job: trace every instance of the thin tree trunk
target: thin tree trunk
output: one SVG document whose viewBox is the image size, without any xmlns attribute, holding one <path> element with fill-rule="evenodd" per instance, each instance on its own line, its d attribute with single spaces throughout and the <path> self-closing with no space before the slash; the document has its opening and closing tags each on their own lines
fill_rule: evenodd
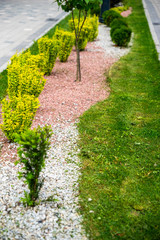
<svg viewBox="0 0 160 240">
<path fill-rule="evenodd" d="M 80 83 L 81 79 L 81 70 L 80 57 L 80 53 L 78 45 L 80 34 L 82 29 L 87 16 L 87 12 L 85 12 L 84 17 L 84 19 L 80 27 L 80 23 L 81 11 L 80 9 L 79 11 L 78 26 L 76 30 L 76 28 L 74 18 L 74 14 L 72 9 L 72 16 L 74 27 L 76 40 L 76 44 L 75 48 L 76 46 L 77 62 L 77 67 L 76 76 L 76 80 L 74 81 L 79 81 Z"/>
<path fill-rule="evenodd" d="M 76 47 L 77 61 L 77 66 L 76 79 L 75 81 L 79 81 L 80 83 L 81 79 L 81 74 L 80 61 L 80 54 L 78 46 L 78 41 L 76 38 Z"/>
</svg>

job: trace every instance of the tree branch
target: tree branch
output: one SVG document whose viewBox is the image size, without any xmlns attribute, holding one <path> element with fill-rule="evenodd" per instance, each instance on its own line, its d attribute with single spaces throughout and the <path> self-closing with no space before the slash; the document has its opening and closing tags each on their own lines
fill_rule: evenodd
<svg viewBox="0 0 160 240">
<path fill-rule="evenodd" d="M 72 10 L 72 16 L 74 27 L 75 35 L 77 40 L 77 33 L 76 29 L 74 16 L 73 9 Z"/>
<path fill-rule="evenodd" d="M 79 41 L 80 34 L 86 19 L 87 15 L 87 11 L 85 11 L 84 18 L 81 26 L 78 34 L 78 39 Z"/>
</svg>

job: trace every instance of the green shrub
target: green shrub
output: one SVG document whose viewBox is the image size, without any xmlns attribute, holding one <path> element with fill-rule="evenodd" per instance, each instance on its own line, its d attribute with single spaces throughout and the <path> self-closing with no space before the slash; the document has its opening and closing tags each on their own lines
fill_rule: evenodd
<svg viewBox="0 0 160 240">
<path fill-rule="evenodd" d="M 104 25 L 105 23 L 109 28 L 111 23 L 114 19 L 119 18 L 123 19 L 123 17 L 117 12 L 113 10 L 109 10 L 105 11 L 102 15 L 104 21 Z"/>
<path fill-rule="evenodd" d="M 61 28 L 61 30 L 57 28 L 56 29 L 54 36 L 58 41 L 59 46 L 59 50 L 58 55 L 61 62 L 66 62 L 72 50 L 74 43 L 75 37 L 74 39 L 74 34 L 70 32 L 62 30 Z"/>
<path fill-rule="evenodd" d="M 111 38 L 112 40 L 116 45 L 126 47 L 128 44 L 130 40 L 132 31 L 131 30 L 131 29 L 125 26 L 121 26 L 121 28 L 115 30 L 112 35 Z"/>
<path fill-rule="evenodd" d="M 37 129 L 33 129 L 33 130 L 28 129 L 24 132 L 20 134 L 15 134 L 15 141 L 19 143 L 21 145 L 18 149 L 19 160 L 15 163 L 18 164 L 18 163 L 23 164 L 22 172 L 19 172 L 19 178 L 25 178 L 24 182 L 28 185 L 29 191 L 29 192 L 24 191 L 25 195 L 25 196 L 22 200 L 23 204 L 26 205 L 30 206 L 34 206 L 37 204 L 36 199 L 37 201 L 42 185 L 43 187 L 44 178 L 40 178 L 40 173 L 42 169 L 45 165 L 45 159 L 47 156 L 47 151 L 49 148 L 50 142 L 49 144 L 49 139 L 52 135 L 52 131 L 50 127 L 46 126 L 43 128 L 38 127 Z"/>
<path fill-rule="evenodd" d="M 46 64 L 44 68 L 44 74 L 49 75 L 50 75 L 51 72 L 54 66 L 56 59 L 58 55 L 58 44 L 56 39 L 51 39 L 47 37 L 44 37 L 40 39 L 39 38 L 38 43 L 39 53 L 42 54 L 40 53 L 44 54 L 46 60 Z"/>
<path fill-rule="evenodd" d="M 94 8 L 91 8 L 90 11 L 91 15 L 94 15 L 99 16 L 101 12 L 101 6 L 97 3 L 95 3 L 94 6 Z"/>
<path fill-rule="evenodd" d="M 22 96 L 24 94 L 33 95 L 37 98 L 43 89 L 46 82 L 46 81 L 43 76 L 43 73 L 39 71 L 39 70 L 34 57 L 32 58 L 31 56 L 30 61 L 27 57 L 26 58 L 27 54 L 23 54 L 25 55 L 19 57 L 15 54 L 11 60 L 11 64 L 7 66 L 9 67 L 7 68 L 8 74 L 8 94 L 10 99 L 19 95 L 19 92 Z"/>
<path fill-rule="evenodd" d="M 0 126 L 0 127 L 8 139 L 12 141 L 14 140 L 14 136 L 13 138 L 14 133 L 20 133 L 24 131 L 25 129 L 30 127 L 35 114 L 38 107 L 39 107 L 39 103 L 38 99 L 33 96 L 27 95 L 22 95 L 24 96 L 18 95 L 20 96 L 7 100 L 9 99 L 3 99 L 2 102 L 2 114 L 3 122 Z"/>
<path fill-rule="evenodd" d="M 114 19 L 110 25 L 111 28 L 110 33 L 111 37 L 112 35 L 116 28 L 117 29 L 122 27 L 120 26 L 124 26 L 128 27 L 128 25 L 125 19 L 123 19 L 119 18 L 121 19 L 118 18 Z"/>
</svg>

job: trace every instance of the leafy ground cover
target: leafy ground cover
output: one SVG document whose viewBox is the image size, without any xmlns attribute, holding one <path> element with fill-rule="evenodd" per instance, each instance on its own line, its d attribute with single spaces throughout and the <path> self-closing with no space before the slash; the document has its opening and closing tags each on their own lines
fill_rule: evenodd
<svg viewBox="0 0 160 240">
<path fill-rule="evenodd" d="M 82 165 L 82 174 L 80 180 L 79 179 L 81 212 L 84 218 L 84 225 L 91 239 L 101 239 L 108 240 L 112 239 L 141 240 L 156 240 L 160 239 L 160 210 L 159 206 L 160 198 L 160 148 L 159 144 L 160 130 L 160 121 L 159 117 L 160 111 L 160 65 L 154 45 L 143 10 L 142 2 L 138 0 L 128 0 L 128 5 L 133 7 L 133 12 L 128 18 L 128 23 L 134 33 L 134 42 L 130 53 L 112 66 L 107 79 L 110 85 L 111 91 L 110 97 L 104 101 L 97 104 L 84 113 L 80 119 L 79 128 Z"/>
</svg>

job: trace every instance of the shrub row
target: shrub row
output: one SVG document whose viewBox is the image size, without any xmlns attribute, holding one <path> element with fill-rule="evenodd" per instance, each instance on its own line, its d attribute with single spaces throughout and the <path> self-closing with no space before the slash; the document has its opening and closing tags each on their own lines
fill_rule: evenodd
<svg viewBox="0 0 160 240">
<path fill-rule="evenodd" d="M 8 98 L 2 99 L 2 114 L 3 122 L 0 127 L 9 140 L 14 141 L 14 133 L 22 133 L 23 131 L 31 126 L 34 116 L 39 105 L 38 97 L 44 87 L 46 81 L 43 76 L 46 75 L 50 75 L 55 63 L 58 56 L 61 62 L 67 61 L 72 49 L 75 42 L 74 32 L 68 32 L 57 28 L 53 37 L 54 38 L 43 37 L 38 40 L 39 55 L 33 55 L 28 51 L 24 53 L 19 54 L 15 54 L 11 59 L 11 64 L 7 67 L 8 77 Z M 80 50 L 84 49 L 88 41 L 93 41 L 97 37 L 98 33 L 98 19 L 95 15 L 94 17 L 88 17 L 85 24 L 81 35 L 79 40 L 79 44 Z M 73 30 L 72 22 L 70 22 L 71 29 Z M 76 26 L 78 24 L 75 18 Z"/>
<path fill-rule="evenodd" d="M 58 55 L 58 49 L 62 50 L 62 46 L 56 38 L 51 39 L 44 37 L 38 40 L 39 51 L 39 55 L 31 55 L 30 51 L 23 53 L 19 54 L 15 54 L 11 59 L 11 64 L 7 66 L 8 78 L 8 87 L 7 91 L 9 97 L 2 100 L 2 114 L 3 122 L 0 127 L 9 140 L 14 141 L 14 137 L 15 133 L 19 134 L 31 126 L 34 116 L 39 105 L 38 97 L 44 87 L 46 81 L 43 76 L 44 74 L 49 75 L 53 68 L 55 62 Z M 66 54 L 68 49 L 65 51 L 65 59 L 66 61 L 69 54 Z M 63 31 L 60 32 L 63 32 L 63 37 L 68 34 Z M 70 41 L 68 38 L 68 42 L 71 47 Z M 73 39 L 72 41 L 72 47 L 73 45 Z M 65 48 L 63 44 L 63 50 Z M 61 40 L 62 43 L 62 37 Z"/>
<path fill-rule="evenodd" d="M 43 73 L 39 69 L 39 64 L 41 65 L 41 56 L 32 56 L 29 51 L 25 53 L 20 55 L 16 54 L 11 58 L 11 64 L 7 67 L 8 75 L 8 98 L 2 99 L 2 114 L 3 122 L 0 127 L 9 140 L 14 141 L 14 134 L 17 133 L 19 134 L 31 126 L 35 113 L 39 106 L 39 102 L 37 98 L 43 89 L 46 81 L 43 77 Z"/>
<path fill-rule="evenodd" d="M 43 77 L 43 72 L 42 72 L 38 70 L 42 68 L 43 58 L 45 58 L 41 55 L 32 55 L 29 51 L 21 55 L 15 54 L 11 59 L 11 64 L 7 66 L 9 67 L 7 68 L 8 74 L 8 95 L 10 99 L 13 99 L 14 97 L 18 97 L 19 94 L 23 95 L 25 94 L 29 95 L 33 95 L 36 97 L 38 97 L 42 90 L 44 86 L 46 81 Z"/>
<path fill-rule="evenodd" d="M 122 11 L 123 7 L 116 7 L 118 8 L 113 8 L 104 12 L 103 15 L 104 23 L 109 27 L 111 27 L 111 31 L 110 32 L 111 38 L 114 43 L 119 46 L 126 47 L 127 47 L 129 42 L 130 42 L 131 36 L 132 31 L 131 30 L 128 26 L 127 22 L 126 22 L 125 18 L 120 15 L 120 11 Z"/>
</svg>

